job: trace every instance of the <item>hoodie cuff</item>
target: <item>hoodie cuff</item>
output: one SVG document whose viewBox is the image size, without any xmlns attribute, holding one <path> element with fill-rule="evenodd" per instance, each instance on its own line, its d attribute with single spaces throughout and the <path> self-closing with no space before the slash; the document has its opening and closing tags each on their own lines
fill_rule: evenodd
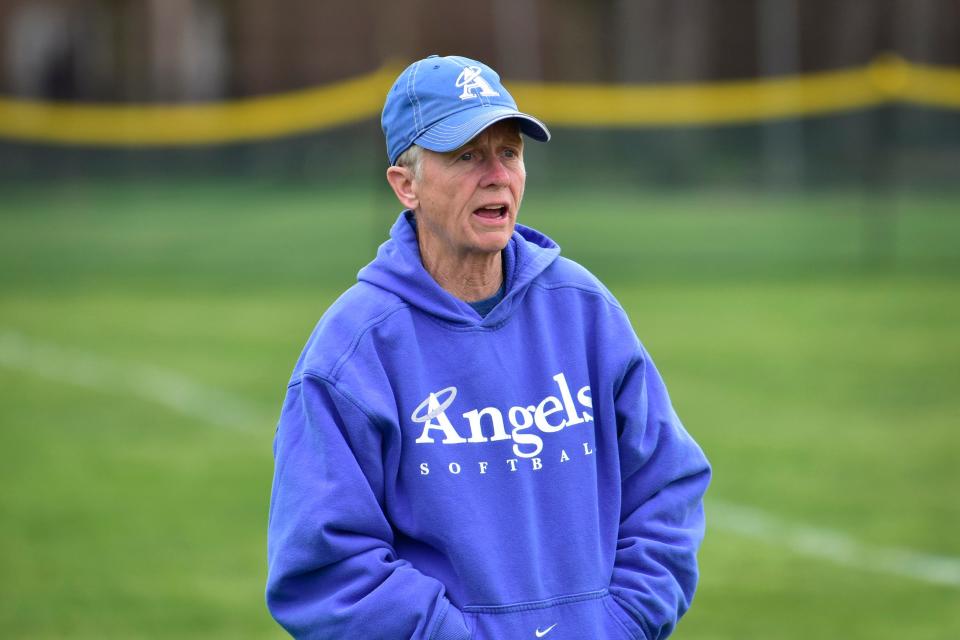
<svg viewBox="0 0 960 640">
<path fill-rule="evenodd" d="M 430 640 L 470 640 L 471 634 L 466 625 L 463 614 L 453 605 L 449 604 L 440 623 L 432 635 Z"/>
</svg>

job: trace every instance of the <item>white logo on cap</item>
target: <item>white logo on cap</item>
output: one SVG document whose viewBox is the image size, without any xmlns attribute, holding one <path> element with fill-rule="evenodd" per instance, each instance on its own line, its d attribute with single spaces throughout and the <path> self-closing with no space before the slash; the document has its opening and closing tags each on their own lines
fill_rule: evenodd
<svg viewBox="0 0 960 640">
<path fill-rule="evenodd" d="M 463 90 L 459 97 L 463 100 L 474 98 L 478 96 L 501 96 L 498 92 L 494 91 L 486 80 L 481 77 L 481 69 L 476 66 L 470 66 L 464 68 L 458 77 L 455 84 L 457 88 L 462 87 Z"/>
</svg>

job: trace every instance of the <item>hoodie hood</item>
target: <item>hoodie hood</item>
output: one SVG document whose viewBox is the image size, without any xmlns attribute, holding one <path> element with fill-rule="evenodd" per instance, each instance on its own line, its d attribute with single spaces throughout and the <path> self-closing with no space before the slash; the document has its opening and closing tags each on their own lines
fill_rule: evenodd
<svg viewBox="0 0 960 640">
<path fill-rule="evenodd" d="M 376 258 L 359 272 L 358 281 L 371 284 L 394 294 L 409 304 L 442 321 L 458 325 L 493 326 L 506 320 L 526 294 L 532 281 L 556 260 L 560 253 L 560 248 L 555 242 L 540 232 L 517 223 L 512 237 L 503 251 L 505 284 L 504 299 L 483 319 L 468 303 L 457 298 L 442 288 L 426 270 L 421 260 L 412 210 L 406 210 L 401 213 L 391 229 L 390 238 L 379 247 Z"/>
</svg>

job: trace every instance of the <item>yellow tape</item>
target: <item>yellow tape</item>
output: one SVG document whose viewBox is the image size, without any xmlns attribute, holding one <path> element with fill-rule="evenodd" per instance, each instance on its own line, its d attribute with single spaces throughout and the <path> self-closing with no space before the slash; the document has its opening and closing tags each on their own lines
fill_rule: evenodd
<svg viewBox="0 0 960 640">
<path fill-rule="evenodd" d="M 867 67 L 789 77 L 696 84 L 617 85 L 509 82 L 512 93 L 523 109 L 556 126 L 599 127 L 649 127 L 733 124 L 846 112 L 897 102 L 960 110 L 960 70 L 912 64 L 896 56 L 882 56 Z M 265 97 L 196 105 L 120 105 L 55 103 L 14 99 L 0 99 L 0 138 L 34 142 L 104 146 L 179 146 L 252 141 L 308 133 L 378 117 L 387 90 L 400 69 L 391 65 L 366 75 L 318 88 Z"/>
<path fill-rule="evenodd" d="M 511 92 L 524 109 L 536 114 L 550 124 L 560 125 L 605 127 L 616 126 L 660 126 L 726 124 L 831 113 L 872 107 L 884 100 L 870 82 L 864 70 L 853 70 L 787 78 L 777 78 L 704 84 L 657 85 L 650 86 L 554 85 L 515 84 Z"/>
<path fill-rule="evenodd" d="M 925 106 L 952 109 L 960 109 L 960 69 L 939 68 L 930 66 L 910 65 L 900 98 L 905 102 Z"/>
<path fill-rule="evenodd" d="M 397 74 L 393 69 L 384 68 L 371 74 L 323 87 L 273 96 L 199 105 L 128 105 L 72 104 L 6 99 L 0 99 L 0 136 L 19 140 L 67 144 L 85 144 L 101 146 L 172 146 L 235 142 L 266 139 L 329 128 L 378 116 L 387 90 Z"/>
</svg>

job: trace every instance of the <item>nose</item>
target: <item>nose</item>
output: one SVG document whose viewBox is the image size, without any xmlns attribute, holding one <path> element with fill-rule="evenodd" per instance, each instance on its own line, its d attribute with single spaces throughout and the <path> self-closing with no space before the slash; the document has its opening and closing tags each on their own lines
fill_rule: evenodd
<svg viewBox="0 0 960 640">
<path fill-rule="evenodd" d="M 494 153 L 487 159 L 481 186 L 486 187 L 504 187 L 509 185 L 510 181 L 510 174 L 502 159 Z"/>
</svg>

